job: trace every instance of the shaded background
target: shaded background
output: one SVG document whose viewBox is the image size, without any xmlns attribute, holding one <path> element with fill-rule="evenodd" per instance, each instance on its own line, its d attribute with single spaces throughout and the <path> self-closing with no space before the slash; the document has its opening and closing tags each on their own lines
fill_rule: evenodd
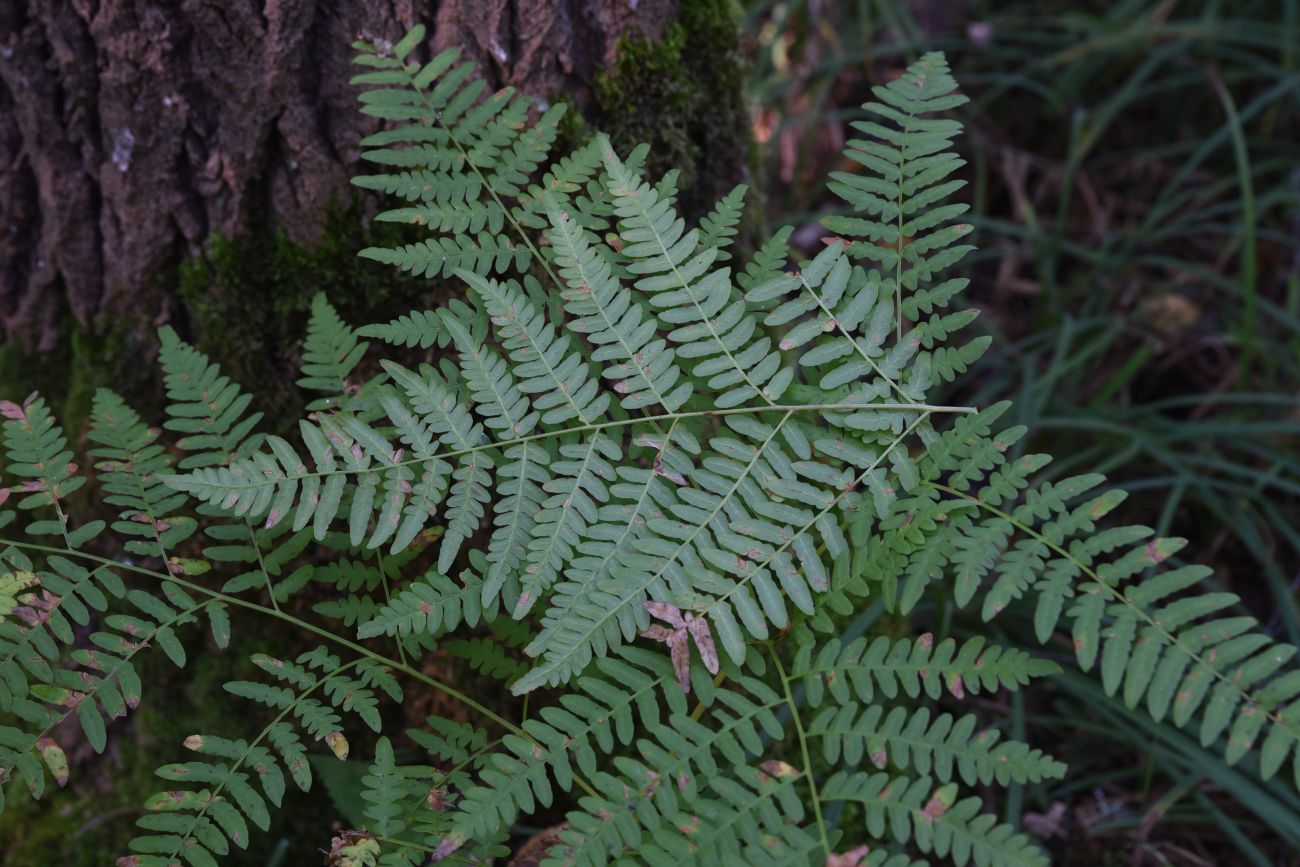
<svg viewBox="0 0 1300 867">
<path fill-rule="evenodd" d="M 352 197 L 346 185 L 366 122 L 352 110 L 346 46 L 359 30 L 395 38 L 416 20 L 429 21 L 437 45 L 460 44 L 495 80 L 574 104 L 573 141 L 593 127 L 611 132 L 620 147 L 650 140 L 660 169 L 682 167 L 685 209 L 697 215 L 740 180 L 756 187 L 745 237 L 789 222 L 805 252 L 819 247 L 817 220 L 837 205 L 823 186 L 863 101 L 924 50 L 944 49 L 971 103 L 959 111 L 969 131 L 961 143 L 980 250 L 964 264 L 992 351 L 947 401 L 985 403 L 1008 396 L 1033 433 L 1021 447 L 1056 454 L 1055 475 L 1101 469 L 1133 494 L 1117 518 L 1193 539 L 1186 556 L 1206 564 L 1280 640 L 1300 640 L 1300 0 L 1256 2 L 901 2 L 665 2 L 383 2 L 181 3 L 42 3 L 0 2 L 0 238 L 0 392 L 16 398 L 39 385 L 76 430 L 95 386 L 109 381 L 142 406 L 157 405 L 152 324 L 169 320 L 259 394 L 266 408 L 302 405 L 291 383 L 309 297 L 322 288 L 352 322 L 377 320 L 455 290 L 397 277 L 353 258 L 372 234 L 366 216 L 374 204 Z M 1286 783 L 1257 784 L 1193 742 L 1100 702 L 1093 681 L 1065 676 L 1033 694 L 984 708 L 1016 733 L 1074 766 L 1066 784 L 1011 789 L 1003 809 L 1070 865 L 1298 864 L 1300 799 Z M 54 850 L 67 865 L 97 864 L 125 839 L 156 764 L 191 730 L 230 728 L 237 715 L 209 699 L 245 653 L 195 659 L 192 683 L 154 693 L 73 789 L 31 813 L 14 802 L 0 821 L 0 861 L 19 865 Z M 293 804 L 245 863 L 314 863 L 320 804 Z M 979 627 L 951 610 L 917 611 L 958 633 Z M 1029 636 L 1027 624 L 1001 619 L 1002 641 Z M 876 628 L 904 629 L 881 615 Z"/>
</svg>

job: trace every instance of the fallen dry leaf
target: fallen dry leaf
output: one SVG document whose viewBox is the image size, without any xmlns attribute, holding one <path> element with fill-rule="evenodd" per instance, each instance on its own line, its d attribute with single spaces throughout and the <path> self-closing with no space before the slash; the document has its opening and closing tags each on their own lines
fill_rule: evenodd
<svg viewBox="0 0 1300 867">
<path fill-rule="evenodd" d="M 712 675 L 719 672 L 719 660 L 707 620 L 688 612 L 683 613 L 678 607 L 666 602 L 645 601 L 645 608 L 653 616 L 668 623 L 671 628 L 654 623 L 640 634 L 644 637 L 667 644 L 677 680 L 685 693 L 690 693 L 688 636 L 693 641 L 706 668 Z"/>
</svg>

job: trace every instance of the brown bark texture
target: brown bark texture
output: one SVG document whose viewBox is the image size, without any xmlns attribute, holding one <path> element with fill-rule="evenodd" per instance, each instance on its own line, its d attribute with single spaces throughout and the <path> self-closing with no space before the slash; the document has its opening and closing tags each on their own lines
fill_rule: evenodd
<svg viewBox="0 0 1300 867">
<path fill-rule="evenodd" d="M 166 293 L 154 284 L 167 267 L 198 251 L 215 232 L 232 238 L 246 228 L 250 213 L 301 243 L 313 240 L 327 204 L 350 202 L 348 181 L 362 137 L 378 125 L 356 111 L 350 44 L 358 38 L 395 40 L 416 22 L 428 25 L 435 50 L 458 45 L 494 85 L 513 85 L 542 96 L 564 92 L 581 102 L 593 74 L 613 61 L 619 37 L 637 31 L 655 39 L 674 13 L 674 0 L 152 0 L 0 0 L 0 339 L 44 350 L 56 344 L 61 318 L 68 314 L 81 326 L 124 312 L 161 314 Z"/>
</svg>

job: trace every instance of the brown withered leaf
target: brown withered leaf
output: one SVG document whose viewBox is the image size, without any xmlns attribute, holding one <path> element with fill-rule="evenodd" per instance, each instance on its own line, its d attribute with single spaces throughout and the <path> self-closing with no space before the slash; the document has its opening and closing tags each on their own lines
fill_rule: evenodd
<svg viewBox="0 0 1300 867">
<path fill-rule="evenodd" d="M 719 672 L 719 660 L 707 620 L 690 612 L 683 612 L 678 607 L 666 602 L 645 601 L 645 608 L 653 616 L 668 623 L 671 628 L 654 623 L 640 634 L 645 637 L 667 644 L 676 676 L 685 693 L 690 693 L 689 664 L 689 640 L 693 641 L 706 668 L 712 675 Z"/>
<path fill-rule="evenodd" d="M 566 822 L 543 830 L 535 834 L 524 843 L 509 862 L 509 867 L 538 867 L 546 858 L 547 852 L 557 844 L 561 842 L 560 834 L 571 826 Z"/>
<path fill-rule="evenodd" d="M 326 867 L 359 867 L 363 865 L 376 863 L 381 853 L 380 845 L 372 836 L 364 831 L 352 830 L 344 830 L 332 837 L 330 850 L 324 854 Z"/>
<path fill-rule="evenodd" d="M 1043 840 L 1050 840 L 1058 837 L 1063 838 L 1067 837 L 1066 822 L 1066 806 L 1063 802 L 1054 801 L 1047 813 L 1027 812 L 1022 817 L 1022 824 L 1028 832 Z"/>
<path fill-rule="evenodd" d="M 866 857 L 871 849 L 866 845 L 861 845 L 842 853 L 830 853 L 826 861 L 825 867 L 857 867 Z"/>
<path fill-rule="evenodd" d="M 774 759 L 761 762 L 760 767 L 763 773 L 774 779 L 782 779 L 800 774 L 800 772 L 791 765 L 783 761 Z"/>
</svg>

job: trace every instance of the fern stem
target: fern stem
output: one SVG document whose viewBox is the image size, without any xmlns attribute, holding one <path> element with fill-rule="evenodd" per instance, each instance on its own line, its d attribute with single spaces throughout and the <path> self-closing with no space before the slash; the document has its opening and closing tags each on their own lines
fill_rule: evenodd
<svg viewBox="0 0 1300 867">
<path fill-rule="evenodd" d="M 832 403 L 749 406 L 667 413 L 593 423 L 484 443 L 479 445 L 437 452 L 427 456 L 374 465 L 363 468 L 308 472 L 292 476 L 292 480 L 340 475 L 362 475 L 387 472 L 396 467 L 420 465 L 438 459 L 456 457 L 483 451 L 502 449 L 518 444 L 659 421 L 675 422 L 689 418 L 717 417 L 748 413 L 797 413 L 827 411 L 851 412 L 856 411 L 914 411 L 926 414 L 971 414 L 979 411 L 977 407 L 936 405 L 916 403 L 873 403 L 865 404 L 837 402 Z M 259 480 L 245 484 L 208 485 L 228 490 L 244 490 L 264 486 L 267 482 Z M 186 476 L 170 475 L 164 477 L 164 482 L 175 488 L 174 481 Z"/>
<path fill-rule="evenodd" d="M 1009 523 L 1016 528 L 1040 542 L 1062 557 L 1070 561 L 1110 596 L 1112 600 L 1135 612 L 1137 616 L 1158 633 L 1173 647 L 1211 674 L 1214 679 L 1234 690 L 1247 705 L 1256 704 L 1271 722 L 1292 732 L 1294 737 L 1300 740 L 1300 726 L 1287 720 L 1281 715 L 1257 703 L 1251 694 L 1206 661 L 1202 655 L 1192 650 L 1144 609 L 1130 601 L 1127 596 L 1109 583 L 1093 568 L 1076 557 L 1070 552 L 1035 529 L 1019 521 L 1006 512 L 968 493 L 934 481 L 924 481 L 927 485 L 972 502 Z"/>
<path fill-rule="evenodd" d="M 383 588 L 385 602 L 391 605 L 391 596 L 388 575 L 385 568 L 382 549 L 376 549 L 376 557 Z M 394 636 L 399 659 L 403 665 L 408 665 L 408 660 L 404 645 L 400 636 Z"/>
<path fill-rule="evenodd" d="M 271 578 L 267 569 L 261 547 L 257 540 L 255 528 L 250 520 L 245 515 L 245 523 L 249 531 L 249 541 L 257 559 L 258 567 L 263 576 L 267 593 L 272 607 L 277 612 L 281 611 L 273 587 Z"/>
<path fill-rule="evenodd" d="M 803 773 L 807 779 L 811 792 L 811 801 L 822 848 L 828 859 L 832 853 L 825 821 L 822 814 L 820 796 L 812 766 L 808 743 L 808 738 L 802 723 L 798 707 L 791 691 L 789 678 L 773 643 L 768 642 L 768 648 L 781 681 L 786 703 L 790 710 L 802 757 Z"/>
<path fill-rule="evenodd" d="M 700 699 L 690 715 L 691 720 L 699 721 L 707 709 L 706 703 Z M 727 678 L 725 671 L 720 671 L 714 678 L 713 684 L 715 689 L 720 688 Z"/>
<path fill-rule="evenodd" d="M 886 375 L 874 359 L 867 355 L 858 342 L 843 326 L 833 312 L 827 308 L 818 294 L 808 283 L 800 273 L 798 277 L 800 283 L 826 317 L 853 347 L 866 363 L 900 395 L 906 400 L 909 396 L 896 381 Z M 898 301 L 899 307 L 897 315 L 901 326 L 901 295 Z M 898 338 L 901 340 L 901 330 Z"/>
<path fill-rule="evenodd" d="M 373 651 L 336 633 L 278 610 L 214 590 L 181 578 L 84 552 L 9 539 L 0 539 L 0 544 L 66 556 L 78 557 L 157 579 L 172 582 L 183 588 L 219 601 L 269 616 L 328 640 L 366 657 L 375 662 L 402 672 L 458 701 L 511 732 L 535 743 L 534 739 L 523 729 L 451 686 L 412 667 Z"/>
</svg>

